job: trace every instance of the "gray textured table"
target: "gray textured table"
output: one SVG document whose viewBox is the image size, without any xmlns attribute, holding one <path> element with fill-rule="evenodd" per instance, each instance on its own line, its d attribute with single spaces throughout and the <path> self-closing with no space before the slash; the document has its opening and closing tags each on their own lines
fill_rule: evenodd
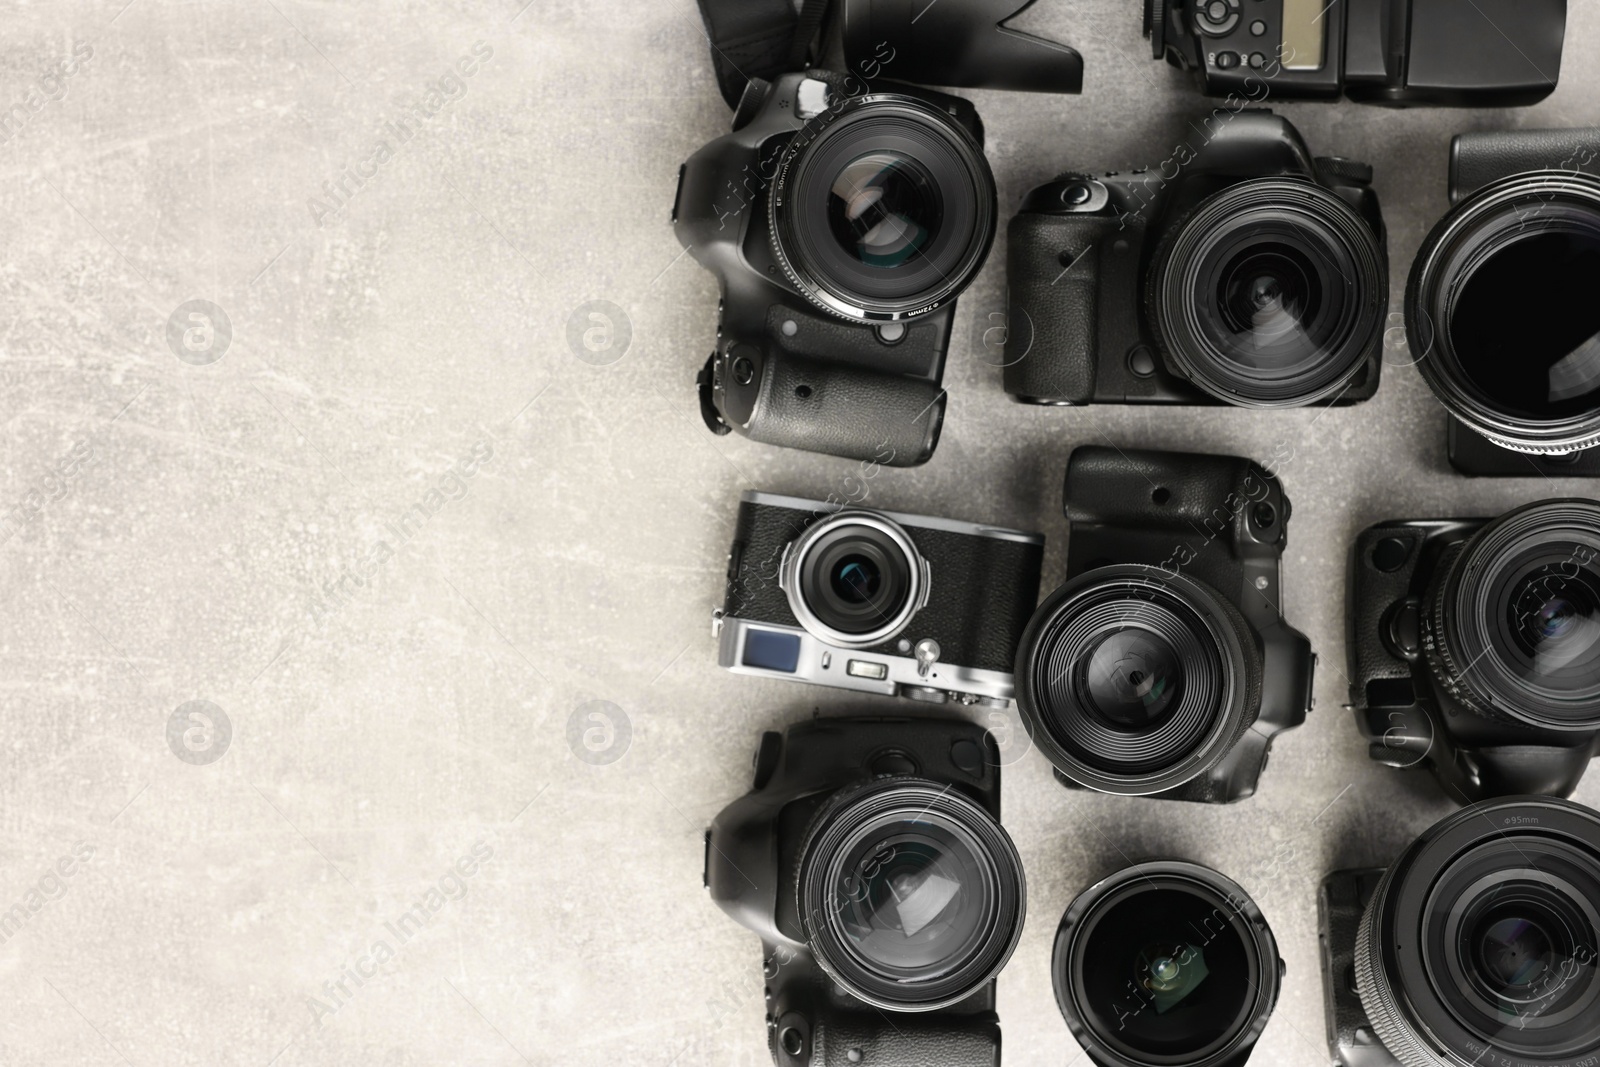
<svg viewBox="0 0 1600 1067">
<path fill-rule="evenodd" d="M 0 779 L 0 1064 L 766 1064 L 757 942 L 710 905 L 700 885 L 702 826 L 745 782 L 757 733 L 812 714 L 898 706 L 721 673 L 708 634 L 738 493 L 748 487 L 826 496 L 856 465 L 709 436 L 699 425 L 691 380 L 711 342 L 715 282 L 679 250 L 666 221 L 679 162 L 726 125 L 692 3 L 460 2 L 103 2 L 6 5 L 0 64 L 0 174 L 5 539 L 0 551 L 6 737 Z M 1449 808 L 1427 781 L 1371 766 L 1342 702 L 1344 552 L 1359 527 L 1387 516 L 1483 513 L 1588 485 L 1465 481 L 1445 471 L 1442 414 L 1399 348 L 1376 401 L 1328 413 L 1020 408 L 1005 397 L 979 338 L 1003 300 L 1002 246 L 960 306 L 945 437 L 931 464 L 874 478 L 869 503 L 1036 528 L 1050 535 L 1049 575 L 1064 563 L 1058 480 L 1072 446 L 1096 441 L 1265 455 L 1292 445 L 1288 613 L 1321 651 L 1315 717 L 1280 742 L 1258 797 L 1224 811 L 1065 793 L 1036 753 L 1006 771 L 1005 816 L 1030 874 L 1030 920 L 999 988 L 1009 1067 L 1070 1063 L 1078 1054 L 1054 1006 L 1046 962 L 1057 918 L 1076 892 L 1129 857 L 1176 855 L 1215 865 L 1244 883 L 1271 919 L 1288 965 L 1287 985 L 1256 1058 L 1267 1065 L 1325 1063 L 1314 904 L 1317 879 L 1334 864 L 1380 863 Z M 1180 75 L 1148 59 L 1134 0 L 1043 0 L 1023 24 L 1076 43 L 1089 65 L 1081 99 L 977 93 L 1005 211 L 1059 168 L 1157 165 L 1203 105 Z M 1452 131 L 1600 122 L 1600 6 L 1574 2 L 1563 86 L 1545 105 L 1507 114 L 1285 105 L 1317 151 L 1373 160 L 1388 212 L 1397 301 L 1412 252 L 1444 206 L 1445 149 Z M 594 298 L 625 308 L 632 332 L 622 358 L 597 366 L 568 347 L 568 316 Z M 570 742 L 591 700 L 620 708 L 623 731 Z M 224 311 L 232 334 L 205 331 L 211 304 Z M 1600 773 L 1579 796 L 1600 803 Z"/>
</svg>

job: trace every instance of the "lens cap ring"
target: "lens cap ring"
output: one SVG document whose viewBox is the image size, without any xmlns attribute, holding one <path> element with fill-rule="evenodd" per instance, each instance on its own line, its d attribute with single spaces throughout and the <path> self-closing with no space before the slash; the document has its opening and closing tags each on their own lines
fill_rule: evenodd
<svg viewBox="0 0 1600 1067">
<path fill-rule="evenodd" d="M 809 120 L 782 150 L 767 201 L 771 250 L 779 266 L 797 291 L 827 312 L 857 323 L 901 321 L 930 313 L 953 301 L 973 280 L 985 261 L 997 228 L 997 193 L 993 175 L 980 144 L 948 115 L 919 98 L 895 93 L 869 93 L 846 98 Z M 922 207 L 933 215 L 926 253 L 909 258 L 907 270 L 859 269 L 826 234 L 831 192 L 846 169 L 868 154 L 885 156 L 884 173 L 900 172 L 904 183 L 926 187 L 938 195 Z M 899 224 L 903 230 L 918 220 L 906 219 Z"/>
<path fill-rule="evenodd" d="M 1040 604 L 1019 641 L 1015 678 L 1017 703 L 1039 748 L 1063 776 L 1089 789 L 1120 795 L 1153 795 L 1173 790 L 1209 771 L 1225 757 L 1259 713 L 1264 668 L 1256 638 L 1238 609 L 1203 582 L 1153 566 L 1130 564 L 1095 568 L 1066 583 Z M 1080 680 L 1107 636 L 1138 629 L 1166 640 L 1184 658 L 1182 690 L 1169 712 L 1145 729 L 1118 731 L 1086 699 Z"/>
<path fill-rule="evenodd" d="M 1575 874 L 1587 896 L 1576 902 L 1591 916 L 1600 908 L 1600 814 L 1568 801 L 1545 797 L 1512 797 L 1476 803 L 1446 817 L 1416 840 L 1385 873 L 1360 921 L 1355 946 L 1356 984 L 1363 1006 L 1385 1047 L 1406 1065 L 1477 1064 L 1496 1052 L 1519 1063 L 1566 1067 L 1592 1062 L 1600 1049 L 1600 1023 L 1563 1034 L 1548 1027 L 1536 1030 L 1545 1047 L 1535 1048 L 1526 1037 L 1501 1038 L 1503 1034 L 1526 1035 L 1530 1030 L 1504 1018 L 1494 1034 L 1485 1033 L 1487 1020 L 1462 1013 L 1460 1002 L 1453 1003 L 1427 955 L 1444 950 L 1442 929 L 1456 910 L 1472 901 L 1457 899 L 1462 885 L 1509 884 L 1548 868 L 1562 871 L 1563 878 L 1545 880 L 1577 885 L 1567 874 Z M 1565 1009 L 1570 998 L 1600 996 L 1592 941 L 1585 962 L 1568 970 L 1562 984 L 1551 991 L 1552 1002 Z M 1592 1010 L 1581 1017 L 1600 1019 Z"/>
<path fill-rule="evenodd" d="M 1422 645 L 1431 674 L 1459 704 L 1491 720 L 1562 732 L 1593 732 L 1600 723 L 1600 502 L 1583 499 L 1540 501 L 1508 512 L 1481 529 L 1469 542 L 1443 559 L 1427 594 Z M 1592 601 L 1583 620 L 1589 645 L 1582 662 L 1569 653 L 1568 666 L 1588 667 L 1588 684 L 1557 686 L 1555 673 L 1539 677 L 1540 664 L 1518 647 L 1510 614 L 1528 615 L 1516 605 L 1525 588 L 1550 597 L 1586 595 Z M 1546 565 L 1536 570 L 1533 564 L 1542 558 Z"/>
<path fill-rule="evenodd" d="M 1335 398 L 1350 386 L 1382 346 L 1388 303 L 1387 258 L 1378 235 L 1343 199 L 1312 181 L 1285 177 L 1253 179 L 1216 192 L 1168 230 L 1155 251 L 1145 292 L 1146 312 L 1164 356 L 1200 389 L 1231 405 L 1255 408 L 1301 406 Z M 1254 312 L 1262 317 L 1247 327 L 1232 321 L 1224 292 L 1237 273 L 1254 266 L 1261 268 Z"/>
<path fill-rule="evenodd" d="M 987 810 L 948 784 L 910 776 L 894 776 L 845 789 L 831 796 L 812 818 L 805 835 L 795 890 L 802 931 L 819 966 L 841 987 L 862 1002 L 890 1011 L 932 1011 L 957 1003 L 994 978 L 1010 958 L 1021 936 L 1026 910 L 1026 887 L 1021 858 L 1007 833 Z M 867 921 L 882 917 L 909 941 L 932 930 L 936 914 L 948 917 L 952 903 L 958 911 L 979 909 L 981 914 L 960 916 L 947 925 L 968 931 L 944 958 L 925 955 L 914 965 L 894 967 L 855 944 L 850 927 L 882 887 L 879 881 L 894 886 L 893 893 Z M 905 872 L 894 868 L 903 856 L 920 864 Z M 943 841 L 944 852 L 930 847 L 918 837 Z M 895 881 L 909 875 L 913 884 Z"/>
<path fill-rule="evenodd" d="M 1542 414 L 1511 409 L 1504 397 L 1475 385 L 1452 336 L 1454 317 L 1478 276 L 1491 277 L 1490 265 L 1534 239 L 1579 240 L 1593 252 L 1600 249 L 1600 178 L 1570 171 L 1541 171 L 1512 176 L 1484 187 L 1450 210 L 1426 237 L 1414 261 L 1408 281 L 1405 308 L 1408 340 L 1424 380 L 1450 414 L 1496 445 L 1528 454 L 1560 454 L 1600 445 L 1600 397 L 1593 391 L 1573 393 L 1573 403 L 1557 402 L 1552 388 L 1552 410 Z M 1596 367 L 1573 365 L 1564 374 L 1578 390 L 1588 380 L 1582 375 Z M 1593 318 L 1591 300 L 1582 309 Z M 1561 360 L 1550 368 L 1555 371 L 1570 360 Z M 1525 321 L 1508 312 L 1513 323 Z"/>
<path fill-rule="evenodd" d="M 927 601 L 931 571 L 907 532 L 899 524 L 879 513 L 842 510 L 811 525 L 786 548 L 779 567 L 779 585 L 786 594 L 791 611 L 804 629 L 825 642 L 842 648 L 869 648 L 897 636 Z M 852 528 L 860 531 L 864 557 L 895 572 L 885 586 L 893 600 L 879 604 L 869 599 L 864 606 L 875 610 L 870 613 L 860 612 L 849 619 L 820 600 L 812 602 L 828 577 L 815 574 L 817 562 L 825 556 L 829 545 L 848 541 Z"/>
<path fill-rule="evenodd" d="M 1210 868 L 1182 861 L 1151 861 L 1127 867 L 1082 892 L 1067 908 L 1056 933 L 1051 963 L 1052 981 L 1059 1009 L 1077 1041 L 1096 1063 L 1121 1067 L 1217 1067 L 1240 1062 L 1263 1032 L 1278 999 L 1282 967 L 1275 938 L 1260 909 L 1238 884 Z M 1143 957 L 1146 938 L 1161 939 L 1165 922 L 1184 943 L 1178 958 L 1167 957 L 1172 972 L 1137 975 L 1134 966 L 1102 973 L 1106 961 Z M 1138 991 L 1140 980 L 1169 977 L 1167 987 Z M 1200 975 L 1183 985 L 1185 969 Z M 1185 1021 L 1173 1012 L 1187 1008 L 1191 1018 Z"/>
</svg>

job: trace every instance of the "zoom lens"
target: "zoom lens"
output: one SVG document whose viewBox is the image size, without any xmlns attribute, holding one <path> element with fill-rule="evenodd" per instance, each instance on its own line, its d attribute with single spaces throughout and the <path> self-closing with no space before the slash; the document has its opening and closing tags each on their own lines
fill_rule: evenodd
<svg viewBox="0 0 1600 1067">
<path fill-rule="evenodd" d="M 1060 772 L 1081 785 L 1112 794 L 1147 795 L 1174 788 L 1214 767 L 1254 720 L 1259 709 L 1262 669 L 1259 651 L 1240 612 L 1203 583 L 1153 567 L 1126 565 L 1092 569 L 1055 592 L 1039 607 L 1020 640 L 1016 672 L 1017 698 L 1033 737 Z"/>
<path fill-rule="evenodd" d="M 807 938 L 819 962 L 839 984 L 862 1001 L 890 1010 L 933 1010 L 963 999 L 996 975 L 1011 955 L 1021 931 L 1025 908 L 1025 888 L 1020 860 L 1008 836 L 989 813 L 950 787 L 919 779 L 891 778 L 836 795 L 819 811 L 810 828 L 800 871 L 798 897 Z"/>
<path fill-rule="evenodd" d="M 1357 985 L 1364 1007 L 1387 1048 L 1407 1064 L 1509 1062 L 1560 1065 L 1590 1062 L 1600 1049 L 1600 972 L 1595 965 L 1600 939 L 1600 816 L 1576 804 L 1556 799 L 1523 797 L 1479 803 L 1452 815 L 1428 831 L 1387 871 L 1361 921 L 1355 955 Z"/>
<path fill-rule="evenodd" d="M 803 626 L 823 640 L 842 647 L 863 648 L 886 641 L 902 631 L 927 598 L 927 568 L 905 529 L 883 515 L 861 512 L 842 512 L 816 523 L 789 546 L 780 569 L 780 583 L 788 595 L 791 609 Z"/>
<path fill-rule="evenodd" d="M 1438 639 L 1424 642 L 1429 666 L 1444 685 L 1468 707 L 1484 715 L 1546 729 L 1591 731 L 1600 725 L 1600 502 L 1558 499 L 1529 505 L 1494 520 L 1443 562 L 1428 597 L 1427 627 Z"/>
<path fill-rule="evenodd" d="M 1593 296 L 1600 288 L 1600 179 L 1578 173 L 1520 175 L 1488 186 L 1449 212 L 1425 241 L 1411 272 L 1406 309 L 1408 334 L 1425 380 L 1450 412 L 1474 430 L 1501 446 L 1530 453 L 1560 453 L 1600 443 L 1600 304 Z"/>
<path fill-rule="evenodd" d="M 828 311 L 858 321 L 896 320 L 926 313 L 944 305 L 966 287 L 983 264 L 996 229 L 996 195 L 993 177 L 977 140 L 947 115 L 920 99 L 892 94 L 872 94 L 851 98 L 812 119 L 785 147 L 769 202 L 772 244 L 777 259 L 799 291 Z"/>
<path fill-rule="evenodd" d="M 1354 382 L 1380 347 L 1388 293 L 1386 262 L 1381 244 L 1367 223 L 1338 196 L 1309 181 L 1275 177 L 1242 183 L 1212 196 L 1168 232 L 1155 254 L 1145 300 L 1163 350 L 1201 389 L 1231 404 L 1254 407 L 1305 405 L 1336 397 Z"/>
<path fill-rule="evenodd" d="M 1069 906 L 1057 934 L 1051 965 L 1057 1003 L 1077 1039 L 1097 1062 L 1122 1067 L 1197 1067 L 1235 1062 L 1259 1036 L 1276 1002 L 1280 974 L 1276 943 L 1261 912 L 1238 885 L 1209 869 L 1186 863 L 1156 862 L 1132 866 L 1084 892 Z"/>
</svg>

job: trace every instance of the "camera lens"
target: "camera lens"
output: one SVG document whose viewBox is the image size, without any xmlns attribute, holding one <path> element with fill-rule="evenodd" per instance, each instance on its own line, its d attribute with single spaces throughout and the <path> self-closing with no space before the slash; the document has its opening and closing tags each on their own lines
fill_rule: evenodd
<svg viewBox="0 0 1600 1067">
<path fill-rule="evenodd" d="M 950 787 L 913 778 L 891 778 L 836 795 L 818 812 L 809 830 L 797 889 L 804 929 L 819 962 L 839 984 L 863 1001 L 893 1010 L 930 1010 L 958 1001 L 995 976 L 1011 954 L 1022 927 L 1025 894 L 1021 863 L 1009 838 L 987 811 Z"/>
<path fill-rule="evenodd" d="M 1262 668 L 1258 649 L 1239 611 L 1203 583 L 1153 567 L 1126 565 L 1092 569 L 1055 592 L 1039 607 L 1020 640 L 1015 678 L 1019 705 L 1040 748 L 1063 774 L 1080 785 L 1106 792 L 1145 796 L 1174 788 L 1215 766 L 1254 719 L 1259 708 Z"/>
<path fill-rule="evenodd" d="M 1441 639 L 1427 643 L 1429 668 L 1471 709 L 1492 718 L 1506 719 L 1545 729 L 1592 730 L 1600 723 L 1600 502 L 1558 499 L 1529 505 L 1494 520 L 1445 561 L 1429 594 L 1428 626 Z"/>
<path fill-rule="evenodd" d="M 1425 242 L 1412 270 L 1406 307 L 1409 338 L 1425 380 L 1450 412 L 1492 442 L 1524 452 L 1559 453 L 1600 442 L 1600 305 L 1592 297 L 1600 288 L 1600 180 L 1577 173 L 1521 175 L 1486 187 L 1445 216 Z"/>
<path fill-rule="evenodd" d="M 1387 275 L 1382 247 L 1367 223 L 1336 195 L 1309 181 L 1275 177 L 1242 183 L 1212 196 L 1169 230 L 1155 254 L 1145 299 L 1163 349 L 1195 384 L 1220 399 L 1240 406 L 1271 407 L 1307 404 L 1334 398 L 1349 387 L 1380 347 L 1387 297 Z"/>
<path fill-rule="evenodd" d="M 1193 1067 L 1231 1062 L 1258 1037 L 1276 1001 L 1279 977 L 1277 946 L 1263 916 L 1239 886 L 1211 870 L 1188 863 L 1156 862 L 1132 866 L 1086 891 L 1068 908 L 1056 937 L 1051 969 L 1058 1003 L 1074 1035 L 1097 1062 L 1132 1066 Z"/>
<path fill-rule="evenodd" d="M 1515 798 L 1481 803 L 1455 813 L 1428 831 L 1387 871 L 1363 917 L 1357 939 L 1355 964 L 1360 998 L 1385 1045 L 1405 1062 L 1534 1062 L 1545 1064 L 1580 1062 L 1600 1050 L 1600 972 L 1596 968 L 1596 949 L 1600 944 L 1600 815 L 1567 801 L 1542 798 Z"/>
<path fill-rule="evenodd" d="M 867 647 L 890 639 L 905 627 L 926 598 L 925 566 L 908 534 L 897 524 L 884 516 L 866 513 L 840 513 L 816 523 L 791 544 L 780 569 L 780 581 L 789 596 L 790 608 L 804 627 L 825 641 L 845 647 Z"/>
<path fill-rule="evenodd" d="M 809 299 L 835 314 L 861 321 L 888 321 L 923 314 L 943 305 L 966 287 L 982 266 L 997 227 L 994 180 L 977 141 L 946 114 L 915 98 L 890 94 L 873 94 L 849 98 L 810 121 L 783 150 L 769 203 L 773 250 L 791 281 Z"/>
</svg>

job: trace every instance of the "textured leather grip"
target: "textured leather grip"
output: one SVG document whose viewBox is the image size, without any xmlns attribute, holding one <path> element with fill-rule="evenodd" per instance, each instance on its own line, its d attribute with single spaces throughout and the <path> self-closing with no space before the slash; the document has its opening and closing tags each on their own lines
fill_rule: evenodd
<svg viewBox="0 0 1600 1067">
<path fill-rule="evenodd" d="M 1452 203 L 1458 203 L 1489 184 L 1511 175 L 1539 170 L 1574 172 L 1579 171 L 1600 176 L 1600 128 L 1508 131 L 1457 135 L 1452 144 L 1450 170 L 1450 195 Z"/>
<path fill-rule="evenodd" d="M 998 1067 L 1000 1060 L 1000 1031 L 992 1017 L 963 1022 L 933 1018 L 915 1020 L 915 1025 L 894 1026 L 883 1017 L 855 1015 L 833 1017 L 819 1022 L 814 1033 L 813 1063 L 828 1067 L 856 1067 L 863 1064 L 873 1067 Z"/>
<path fill-rule="evenodd" d="M 836 363 L 809 360 L 786 354 L 782 358 L 769 360 L 748 434 L 755 441 L 899 467 L 918 466 L 932 456 L 942 424 L 946 397 L 939 384 L 921 379 L 874 373 Z"/>
<path fill-rule="evenodd" d="M 1102 217 L 1067 217 L 1023 212 L 1014 218 L 1008 228 L 1008 284 L 1010 296 L 1005 345 L 1004 389 L 1015 397 L 1044 402 L 1082 404 L 1093 398 L 1096 374 L 1099 240 L 1118 225 L 1115 220 Z"/>
</svg>

